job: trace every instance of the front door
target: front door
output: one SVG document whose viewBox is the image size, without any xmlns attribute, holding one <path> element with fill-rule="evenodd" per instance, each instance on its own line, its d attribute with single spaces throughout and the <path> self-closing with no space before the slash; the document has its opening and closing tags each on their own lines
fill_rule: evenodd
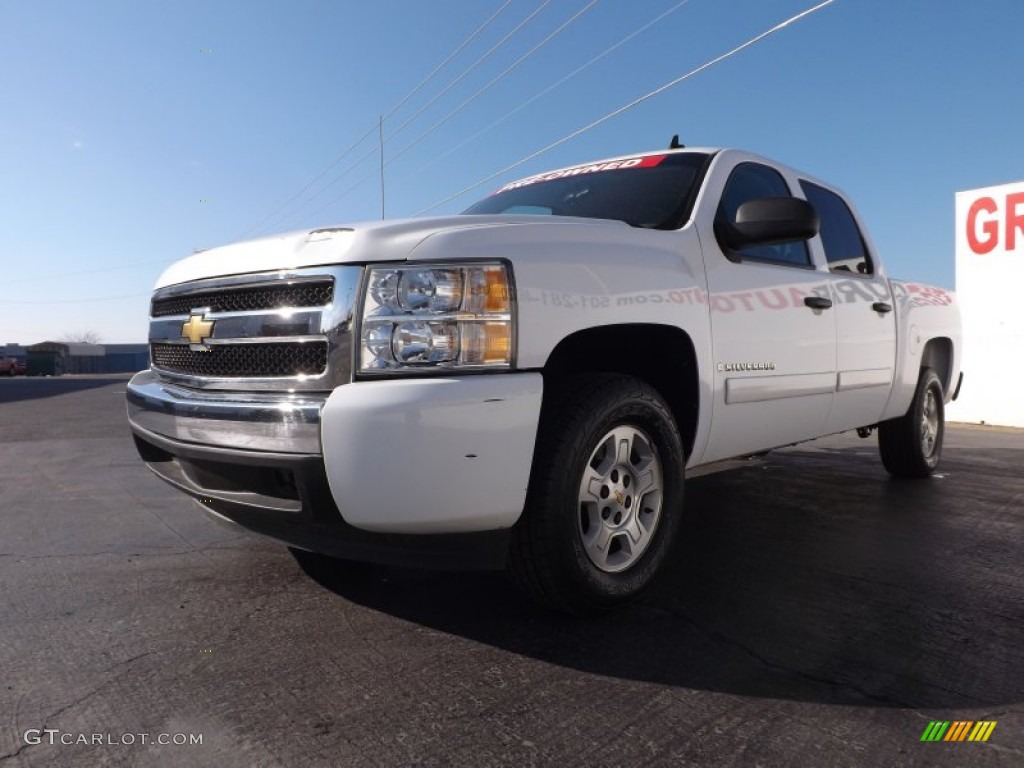
<svg viewBox="0 0 1024 768">
<path fill-rule="evenodd" d="M 721 245 L 714 233 L 714 226 L 704 205 L 704 218 L 697 221 L 705 257 L 714 362 L 714 400 L 710 435 L 701 461 L 707 462 L 780 446 L 823 435 L 832 402 L 836 383 L 836 315 L 829 306 L 830 290 L 828 275 L 814 263 L 806 241 L 752 247 L 736 253 Z M 755 198 L 793 196 L 789 183 L 778 170 L 758 162 L 740 162 L 729 168 L 715 170 L 726 179 L 716 185 L 722 190 L 715 220 L 734 220 L 738 206 Z M 706 190 L 711 193 L 716 182 L 712 177 Z"/>
</svg>

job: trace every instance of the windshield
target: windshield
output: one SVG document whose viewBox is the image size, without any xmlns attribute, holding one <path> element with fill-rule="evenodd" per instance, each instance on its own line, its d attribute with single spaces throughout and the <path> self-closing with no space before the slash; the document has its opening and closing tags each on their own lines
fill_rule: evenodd
<svg viewBox="0 0 1024 768">
<path fill-rule="evenodd" d="M 540 174 L 509 184 L 467 209 L 464 214 L 523 214 L 568 216 L 620 220 L 634 227 L 668 229 L 682 226 L 708 154 L 688 152 L 683 153 L 627 158 L 616 161 L 596 163 Z"/>
</svg>

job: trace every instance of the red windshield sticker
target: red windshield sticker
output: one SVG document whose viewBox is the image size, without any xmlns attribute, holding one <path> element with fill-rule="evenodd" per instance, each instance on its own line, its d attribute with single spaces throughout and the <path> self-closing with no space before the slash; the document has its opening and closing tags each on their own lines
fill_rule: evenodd
<svg viewBox="0 0 1024 768">
<path fill-rule="evenodd" d="M 665 159 L 666 155 L 655 155 L 583 165 L 539 174 L 507 184 L 492 194 L 498 194 L 536 183 L 555 180 L 569 177 L 613 170 L 656 167 Z"/>
</svg>

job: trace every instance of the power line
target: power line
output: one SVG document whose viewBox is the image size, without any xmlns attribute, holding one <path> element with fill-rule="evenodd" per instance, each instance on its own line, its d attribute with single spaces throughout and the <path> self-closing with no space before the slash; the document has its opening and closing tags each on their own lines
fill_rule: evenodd
<svg viewBox="0 0 1024 768">
<path fill-rule="evenodd" d="M 520 57 L 511 65 L 451 111 L 443 118 L 434 124 L 414 140 L 383 162 L 384 167 L 389 165 L 413 148 L 424 138 L 453 117 L 460 111 L 510 73 L 519 65 L 592 8 L 599 0 L 591 0 L 588 4 L 562 24 L 540 42 Z M 362 177 L 336 197 L 310 214 L 311 217 L 332 206 L 371 178 L 375 173 L 371 173 Z M 369 152 L 349 168 L 350 172 L 361 162 L 377 152 Z M 392 137 L 399 132 L 400 128 L 392 133 Z M 342 174 L 335 181 L 339 180 L 347 174 Z M 312 202 L 315 196 L 306 202 Z"/>
<path fill-rule="evenodd" d="M 383 139 L 383 144 L 391 140 L 488 58 L 542 11 L 553 0 L 544 0 L 540 5 L 493 46 L 470 65 L 415 113 Z M 292 211 L 286 218 L 293 218 L 300 209 L 307 206 L 340 181 L 350 174 L 365 161 L 378 154 L 379 149 L 373 148 L 362 155 L 346 169 L 334 177 L 330 182 L 309 198 L 298 208 Z M 311 217 L 332 206 L 375 175 L 377 171 L 371 171 L 325 204 L 311 213 Z M 402 152 L 407 151 L 407 146 Z M 598 0 L 592 0 L 592 4 Z"/>
<path fill-rule="evenodd" d="M 368 130 L 355 142 L 341 153 L 322 171 L 283 203 L 278 206 L 240 234 L 236 239 L 241 239 L 250 233 L 258 232 L 271 220 L 277 217 L 280 212 L 286 208 L 332 170 L 346 157 L 359 146 L 377 130 L 377 126 L 375 125 Z"/>
<path fill-rule="evenodd" d="M 338 195 L 308 215 L 311 219 L 323 211 L 329 208 L 379 173 L 374 169 L 362 177 L 353 184 L 348 187 Z"/>
<path fill-rule="evenodd" d="M 543 10 L 553 0 L 542 0 L 544 1 L 522 21 L 486 52 L 469 66 L 444 88 L 390 134 L 387 139 L 392 139 L 444 95 L 460 82 L 478 66 L 516 34 Z"/>
<path fill-rule="evenodd" d="M 101 302 L 132 298 L 136 298 L 145 296 L 148 297 L 152 295 L 152 292 L 148 292 L 125 295 L 80 299 L 67 299 L 32 301 L 4 301 L 5 305 L 27 305 L 50 304 L 85 303 Z"/>
<path fill-rule="evenodd" d="M 429 161 L 414 172 L 402 177 L 403 179 L 413 177 L 477 139 L 560 86 L 661 21 L 687 4 L 691 0 L 682 0 L 602 52 L 543 90 L 533 96 L 512 110 L 445 152 L 435 156 Z"/>
<path fill-rule="evenodd" d="M 373 147 L 362 155 L 358 159 L 319 190 L 307 199 L 297 208 L 285 216 L 279 223 L 283 222 L 295 217 L 303 208 L 308 206 L 358 167 L 365 161 L 379 154 L 379 147 Z M 334 198 L 325 205 L 318 209 L 315 213 L 320 211 L 336 202 L 356 187 L 350 187 L 340 195 Z M 374 170 L 362 178 L 355 186 L 357 186 L 378 173 Z M 379 127 L 375 125 L 373 131 L 378 131 Z"/>
<path fill-rule="evenodd" d="M 508 0 L 490 17 L 482 24 L 454 50 L 390 111 L 383 116 L 385 120 L 389 118 L 403 106 L 417 93 L 439 72 L 478 36 L 511 4 L 512 0 Z"/>
<path fill-rule="evenodd" d="M 29 278 L 22 278 L 14 280 L 4 280 L 3 285 L 4 286 L 59 279 L 78 276 L 125 270 L 143 266 L 151 266 L 154 264 L 161 264 L 167 267 L 171 262 L 166 259 L 160 259 L 115 266 L 47 275 Z M 5 301 L 5 304 L 10 303 Z"/>
<path fill-rule="evenodd" d="M 574 23 L 594 6 L 599 0 L 590 0 L 587 5 L 580 10 L 519 58 L 508 67 L 452 110 L 445 116 L 392 156 L 388 162 L 396 160 L 418 144 L 423 139 L 452 118 L 481 95 L 503 79 L 522 63 L 559 34 Z"/>
<path fill-rule="evenodd" d="M 379 127 L 375 123 L 356 141 L 332 160 L 328 166 L 283 203 L 279 205 L 241 233 L 237 238 L 240 239 L 252 232 L 257 232 L 321 179 L 330 172 L 373 134 Z M 513 0 L 507 0 L 498 9 L 480 25 L 385 115 L 384 119 L 389 118 L 430 81 L 439 72 L 508 8 Z M 356 162 L 361 162 L 366 156 Z"/>
<path fill-rule="evenodd" d="M 480 186 L 596 127 L 726 59 L 731 57 L 779 31 L 835 2 L 835 0 L 825 0 L 818 4 L 797 14 L 694 69 L 641 96 L 629 103 L 576 130 L 562 138 L 540 149 L 461 190 L 413 214 L 419 216 L 447 203 Z"/>
</svg>

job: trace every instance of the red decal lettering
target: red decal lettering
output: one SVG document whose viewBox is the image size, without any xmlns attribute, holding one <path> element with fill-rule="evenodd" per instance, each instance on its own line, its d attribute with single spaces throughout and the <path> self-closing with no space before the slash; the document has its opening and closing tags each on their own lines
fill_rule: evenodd
<svg viewBox="0 0 1024 768">
<path fill-rule="evenodd" d="M 1018 228 L 1024 234 L 1024 212 L 1018 212 L 1018 206 L 1024 205 L 1024 193 L 1015 193 L 1007 195 L 1006 202 L 1006 251 L 1012 251 L 1016 249 L 1016 235 Z"/>
<path fill-rule="evenodd" d="M 981 230 L 987 237 L 978 238 L 978 217 L 982 211 L 993 215 L 997 210 L 997 205 L 991 197 L 982 197 L 975 201 L 969 209 L 967 219 L 967 237 L 969 246 L 974 253 L 981 255 L 989 253 L 996 248 L 998 241 L 998 224 L 993 218 L 982 223 Z"/>
<path fill-rule="evenodd" d="M 754 308 L 750 300 L 752 296 L 752 294 L 748 292 L 739 293 L 733 294 L 733 298 L 734 298 L 742 303 L 746 311 L 753 311 Z"/>
<path fill-rule="evenodd" d="M 771 295 L 774 299 L 774 302 L 769 300 L 764 291 L 757 291 L 755 294 L 765 308 L 772 309 L 784 309 L 787 305 L 785 296 L 780 289 L 771 289 Z"/>
<path fill-rule="evenodd" d="M 492 194 L 498 194 L 539 182 L 550 181 L 577 175 L 620 169 L 656 167 L 665 159 L 666 155 L 656 155 L 573 167 L 534 175 L 505 185 Z"/>
<path fill-rule="evenodd" d="M 732 299 L 726 295 L 716 295 L 712 297 L 712 307 L 713 311 L 725 313 L 733 312 L 735 309 L 735 305 Z"/>
</svg>

